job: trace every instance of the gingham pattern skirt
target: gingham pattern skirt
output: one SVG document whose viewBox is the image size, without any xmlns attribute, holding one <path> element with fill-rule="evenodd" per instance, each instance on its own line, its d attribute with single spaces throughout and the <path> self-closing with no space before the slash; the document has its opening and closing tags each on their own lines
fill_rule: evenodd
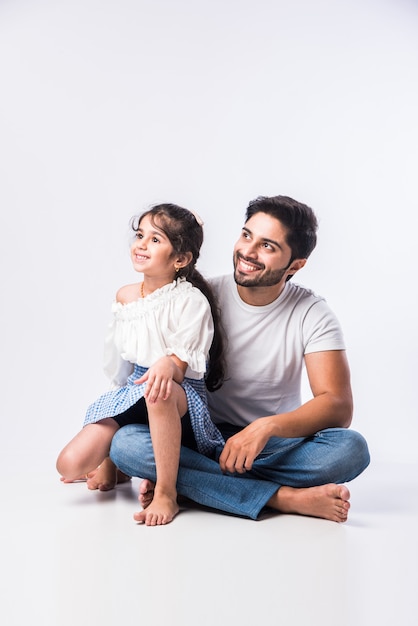
<svg viewBox="0 0 418 626">
<path fill-rule="evenodd" d="M 195 380 L 186 377 L 181 384 L 186 394 L 190 419 L 194 435 L 199 452 L 210 457 L 217 446 L 223 446 L 225 442 L 221 434 L 211 419 L 207 403 L 206 388 L 203 380 Z M 84 422 L 84 426 L 101 420 L 105 418 L 119 415 L 134 405 L 144 394 L 146 383 L 140 384 L 133 384 L 149 369 L 135 364 L 134 370 L 127 380 L 126 385 L 120 388 L 106 392 L 88 407 Z"/>
</svg>

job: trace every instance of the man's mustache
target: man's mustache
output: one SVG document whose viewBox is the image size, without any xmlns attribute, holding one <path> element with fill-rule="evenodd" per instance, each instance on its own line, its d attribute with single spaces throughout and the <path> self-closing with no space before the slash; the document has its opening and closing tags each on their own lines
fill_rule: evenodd
<svg viewBox="0 0 418 626">
<path fill-rule="evenodd" d="M 250 258 L 248 258 L 241 254 L 237 252 L 236 255 L 237 259 L 241 259 L 246 262 L 261 269 L 265 269 L 265 268 L 264 264 L 261 264 L 257 262 Z"/>
</svg>

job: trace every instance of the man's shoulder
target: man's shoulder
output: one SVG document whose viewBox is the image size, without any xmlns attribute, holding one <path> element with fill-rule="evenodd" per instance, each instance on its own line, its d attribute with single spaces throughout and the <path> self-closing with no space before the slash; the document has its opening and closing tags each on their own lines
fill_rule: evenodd
<svg viewBox="0 0 418 626">
<path fill-rule="evenodd" d="M 311 325 L 319 324 L 323 328 L 331 326 L 339 325 L 338 319 L 326 300 L 322 295 L 318 295 L 315 291 L 295 283 L 292 286 L 292 294 L 288 301 L 288 310 L 294 315 L 304 320 L 304 324 Z"/>
<path fill-rule="evenodd" d="M 298 301 L 308 301 L 312 302 L 325 301 L 324 297 L 318 294 L 313 290 L 301 284 L 288 282 L 287 285 L 287 292 L 286 294 L 288 298 Z"/>
</svg>

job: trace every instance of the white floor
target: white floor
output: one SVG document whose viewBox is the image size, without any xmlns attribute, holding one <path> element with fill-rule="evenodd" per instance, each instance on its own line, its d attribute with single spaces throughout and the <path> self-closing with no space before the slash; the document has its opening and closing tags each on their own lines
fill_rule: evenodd
<svg viewBox="0 0 418 626">
<path fill-rule="evenodd" d="M 372 466 L 350 486 L 352 506 L 349 522 L 343 525 L 312 518 L 278 515 L 255 522 L 193 508 L 183 512 L 168 527 L 150 528 L 136 525 L 131 514 L 139 508 L 136 500 L 138 478 L 108 493 L 89 493 L 84 484 L 62 485 L 53 470 L 33 475 L 9 477 L 4 486 L 1 520 L 1 559 L 3 599 L 0 604 L 0 622 L 6 626 L 21 626 L 34 623 L 44 626 L 131 626 L 144 623 L 208 626 L 214 623 L 248 625 L 261 624 L 389 626 L 416 626 L 416 612 L 418 544 L 418 466 Z"/>
</svg>

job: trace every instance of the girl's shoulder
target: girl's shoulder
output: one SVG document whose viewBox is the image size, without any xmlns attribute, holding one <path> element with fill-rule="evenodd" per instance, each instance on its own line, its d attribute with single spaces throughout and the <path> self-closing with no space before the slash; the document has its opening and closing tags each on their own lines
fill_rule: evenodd
<svg viewBox="0 0 418 626">
<path fill-rule="evenodd" d="M 133 284 L 125 285 L 118 289 L 115 300 L 119 303 L 123 304 L 127 304 L 131 302 L 136 301 L 141 296 L 140 289 L 140 283 L 135 283 Z"/>
<path fill-rule="evenodd" d="M 123 286 L 117 291 L 115 300 L 113 304 L 114 310 L 122 311 L 122 309 L 126 309 L 132 310 L 132 307 L 137 308 L 142 311 L 151 311 L 168 306 L 181 309 L 187 306 L 194 306 L 199 302 L 208 302 L 203 293 L 189 281 L 183 277 L 177 279 L 150 293 L 144 299 L 141 293 L 141 283 L 137 283 Z"/>
</svg>

